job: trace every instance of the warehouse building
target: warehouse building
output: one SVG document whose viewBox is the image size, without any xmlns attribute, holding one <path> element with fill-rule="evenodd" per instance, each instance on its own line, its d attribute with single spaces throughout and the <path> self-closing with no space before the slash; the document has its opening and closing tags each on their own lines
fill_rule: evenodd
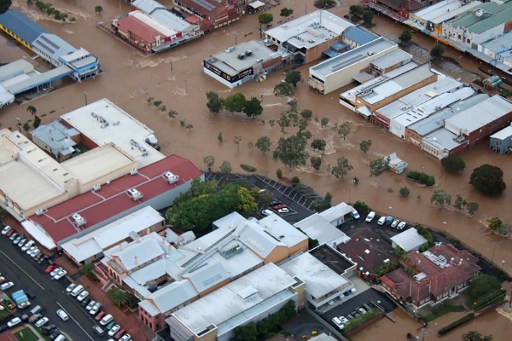
<svg viewBox="0 0 512 341">
<path fill-rule="evenodd" d="M 511 125 L 503 129 L 490 136 L 490 146 L 491 150 L 501 154 L 508 153 L 512 152 L 512 125 Z"/>
<path fill-rule="evenodd" d="M 398 49 L 398 45 L 382 37 L 381 37 L 366 44 L 353 49 L 326 60 L 314 66 L 309 68 L 309 78 L 308 82 L 309 86 L 323 94 L 327 94 L 344 86 L 350 84 L 356 76 L 364 72 L 370 72 L 370 65 L 372 61 L 389 53 Z M 398 59 L 397 64 L 402 63 Z"/>
</svg>

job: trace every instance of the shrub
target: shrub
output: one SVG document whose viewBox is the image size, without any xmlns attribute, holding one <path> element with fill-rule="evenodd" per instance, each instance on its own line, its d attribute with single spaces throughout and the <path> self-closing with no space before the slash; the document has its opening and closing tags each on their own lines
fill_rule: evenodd
<svg viewBox="0 0 512 341">
<path fill-rule="evenodd" d="M 240 167 L 244 170 L 248 172 L 253 172 L 257 171 L 257 168 L 254 167 L 250 165 L 246 164 L 241 164 Z"/>
<path fill-rule="evenodd" d="M 470 321 L 475 317 L 474 313 L 471 313 L 466 315 L 452 323 L 446 326 L 441 328 L 438 332 L 438 336 L 442 336 L 446 334 L 456 328 Z"/>
<path fill-rule="evenodd" d="M 423 184 L 427 186 L 433 186 L 435 183 L 435 179 L 434 177 L 422 172 L 412 171 L 407 172 L 407 177 L 419 183 Z"/>
<path fill-rule="evenodd" d="M 405 187 L 401 187 L 399 191 L 400 195 L 400 196 L 405 198 L 409 196 L 410 195 L 410 191 L 409 188 L 404 186 Z"/>
<path fill-rule="evenodd" d="M 283 176 L 283 173 L 281 169 L 280 168 L 276 170 L 276 175 L 280 180 Z"/>
<path fill-rule="evenodd" d="M 371 209 L 365 202 L 361 201 L 358 200 L 353 206 L 359 213 L 366 213 L 370 211 L 371 211 Z"/>
</svg>

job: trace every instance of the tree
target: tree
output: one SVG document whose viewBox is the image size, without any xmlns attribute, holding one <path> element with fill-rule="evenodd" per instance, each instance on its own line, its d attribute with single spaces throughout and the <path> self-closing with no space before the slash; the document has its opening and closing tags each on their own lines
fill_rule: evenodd
<svg viewBox="0 0 512 341">
<path fill-rule="evenodd" d="M 244 95 L 243 94 L 238 92 L 227 97 L 224 101 L 224 108 L 229 111 L 232 112 L 238 112 L 238 113 L 242 112 L 244 108 L 246 103 L 246 99 Z"/>
<path fill-rule="evenodd" d="M 31 106 L 28 106 L 26 110 L 33 116 L 37 113 L 37 110 L 35 106 L 29 105 Z"/>
<path fill-rule="evenodd" d="M 39 116 L 35 115 L 33 123 L 34 130 L 35 129 L 39 127 L 41 123 L 41 118 L 40 120 Z"/>
<path fill-rule="evenodd" d="M 456 197 L 453 207 L 459 210 L 461 210 L 465 205 L 466 207 L 467 202 L 460 194 L 457 194 Z"/>
<path fill-rule="evenodd" d="M 300 112 L 300 116 L 306 121 L 310 121 L 313 115 L 313 113 L 312 111 L 308 109 L 305 109 Z"/>
<path fill-rule="evenodd" d="M 440 207 L 443 207 L 451 204 L 451 195 L 442 190 L 438 189 L 437 189 L 433 191 L 430 202 Z"/>
<path fill-rule="evenodd" d="M 270 13 L 261 13 L 258 18 L 260 25 L 266 25 L 270 24 L 273 20 L 273 15 Z"/>
<path fill-rule="evenodd" d="M 497 196 L 501 194 L 506 188 L 506 184 L 503 180 L 503 171 L 499 167 L 487 164 L 481 166 L 474 169 L 471 175 L 470 180 L 470 184 L 478 190 L 483 193 L 490 196 Z"/>
<path fill-rule="evenodd" d="M 499 280 L 496 277 L 484 274 L 480 274 L 470 282 L 469 286 L 467 290 L 467 296 L 471 303 L 473 303 L 477 300 L 491 293 L 501 289 L 501 285 Z"/>
<path fill-rule="evenodd" d="M 126 292 L 116 287 L 110 289 L 107 293 L 108 296 L 117 307 L 121 308 L 125 306 L 128 302 L 128 296 Z"/>
<path fill-rule="evenodd" d="M 207 95 L 207 106 L 211 113 L 217 114 L 222 110 L 223 106 L 223 100 L 219 95 L 218 93 L 211 91 L 206 93 L 206 97 Z"/>
<path fill-rule="evenodd" d="M 362 17 L 363 21 L 366 26 L 372 26 L 373 14 L 370 10 L 366 10 L 363 14 Z"/>
<path fill-rule="evenodd" d="M 266 153 L 270 150 L 272 143 L 269 137 L 267 136 L 263 136 L 257 139 L 255 146 L 261 151 L 261 152 Z"/>
<path fill-rule="evenodd" d="M 313 156 L 312 158 L 311 156 L 310 162 L 311 166 L 316 170 L 319 170 L 322 162 L 321 158 L 317 156 Z"/>
<path fill-rule="evenodd" d="M 293 135 L 287 138 L 280 138 L 278 141 L 278 145 L 274 153 L 276 157 L 284 164 L 288 167 L 290 174 L 293 169 L 301 165 L 304 165 L 308 156 L 308 154 L 305 149 L 307 142 L 305 138 L 299 135 Z"/>
<path fill-rule="evenodd" d="M 431 51 L 430 54 L 433 60 L 436 61 L 442 58 L 444 53 L 444 49 L 442 45 L 441 45 L 438 44 L 434 46 Z"/>
<path fill-rule="evenodd" d="M 484 336 L 477 331 L 469 331 L 469 332 L 463 335 L 462 338 L 463 341 L 493 341 L 493 337 L 491 335 L 485 336 Z"/>
<path fill-rule="evenodd" d="M 292 84 L 293 84 L 294 87 L 296 87 L 296 85 L 301 79 L 301 75 L 300 71 L 295 70 L 287 73 L 285 77 L 285 82 Z"/>
<path fill-rule="evenodd" d="M 230 340 L 231 341 L 258 341 L 258 333 L 256 328 L 256 324 L 252 323 L 248 323 L 250 324 L 239 326 L 234 329 L 233 336 Z"/>
<path fill-rule="evenodd" d="M 346 140 L 347 135 L 350 133 L 351 129 L 351 122 L 349 121 L 344 121 L 343 123 L 338 126 L 337 132 L 340 137 L 344 140 Z"/>
<path fill-rule="evenodd" d="M 441 163 L 444 168 L 448 171 L 452 173 L 458 173 L 462 172 L 465 168 L 466 166 L 464 160 L 460 157 L 456 155 L 449 155 L 441 160 Z"/>
<path fill-rule="evenodd" d="M 203 162 L 208 169 L 210 171 L 213 166 L 215 163 L 215 157 L 212 155 L 207 155 L 203 157 Z"/>
<path fill-rule="evenodd" d="M 102 6 L 97 5 L 96 7 L 95 5 L 95 13 L 97 13 L 98 15 L 102 15 L 101 14 L 103 10 Z"/>
<path fill-rule="evenodd" d="M 479 204 L 475 202 L 469 202 L 466 207 L 468 212 L 470 215 L 474 215 L 479 208 Z"/>
<path fill-rule="evenodd" d="M 294 10 L 290 8 L 285 7 L 283 8 L 282 8 L 280 12 L 280 16 L 286 18 L 291 15 L 293 14 Z"/>
<path fill-rule="evenodd" d="M 349 14 L 361 17 L 364 11 L 364 7 L 360 5 L 351 5 L 349 8 Z"/>
<path fill-rule="evenodd" d="M 362 152 L 366 154 L 369 150 L 372 145 L 372 141 L 369 139 L 370 140 L 365 140 L 361 141 L 359 145 Z"/>
<path fill-rule="evenodd" d="M 0 0 L 0 14 L 1 14 L 7 11 L 12 4 L 12 1 L 10 0 Z"/>
<path fill-rule="evenodd" d="M 385 172 L 388 168 L 389 166 L 389 162 L 388 158 L 381 158 L 370 161 L 369 165 L 370 171 L 370 176 L 378 176 Z"/>
<path fill-rule="evenodd" d="M 503 221 L 499 218 L 497 217 L 493 217 L 489 219 L 488 220 L 488 226 L 491 230 L 496 231 L 500 229 L 503 225 Z"/>
<path fill-rule="evenodd" d="M 255 97 L 251 97 L 251 99 L 245 102 L 245 107 L 244 105 L 243 112 L 249 117 L 253 117 L 253 118 L 262 114 L 263 110 L 263 108 L 259 99 Z"/>
<path fill-rule="evenodd" d="M 231 173 L 232 169 L 231 163 L 228 161 L 224 160 L 221 164 L 219 168 L 221 173 L 226 174 L 227 174 Z"/>
<path fill-rule="evenodd" d="M 282 112 L 278 121 L 278 124 L 281 128 L 281 132 L 284 132 L 284 129 L 290 126 L 291 122 L 290 120 L 290 116 L 285 112 Z"/>
<path fill-rule="evenodd" d="M 289 83 L 285 82 L 281 82 L 275 86 L 273 91 L 275 95 L 275 96 L 282 97 L 290 97 L 294 95 L 294 91 L 292 85 Z"/>
<path fill-rule="evenodd" d="M 328 126 L 330 120 L 328 120 L 330 119 L 326 117 L 322 117 L 320 121 L 321 127 L 323 128 L 327 127 L 327 124 Z"/>
<path fill-rule="evenodd" d="M 411 40 L 412 39 L 412 35 L 410 31 L 408 30 L 404 30 L 399 37 L 400 42 L 404 45 L 408 44 Z"/>
<path fill-rule="evenodd" d="M 331 174 L 335 176 L 337 179 L 342 178 L 346 175 L 353 169 L 353 166 L 349 164 L 349 163 L 348 159 L 344 157 L 341 157 L 337 159 L 337 161 L 336 165 L 332 166 L 331 169 Z"/>
<path fill-rule="evenodd" d="M 405 198 L 409 196 L 410 195 L 410 191 L 409 188 L 404 186 L 405 187 L 401 187 L 399 191 L 400 196 Z"/>
<path fill-rule="evenodd" d="M 319 139 L 314 139 L 311 143 L 311 147 L 316 150 L 319 151 L 324 151 L 326 147 L 326 143 L 325 140 Z"/>
</svg>

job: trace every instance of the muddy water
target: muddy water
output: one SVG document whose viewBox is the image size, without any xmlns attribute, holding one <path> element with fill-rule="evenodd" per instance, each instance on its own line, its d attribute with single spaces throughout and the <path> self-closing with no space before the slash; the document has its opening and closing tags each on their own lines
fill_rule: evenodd
<svg viewBox="0 0 512 341">
<path fill-rule="evenodd" d="M 166 154 L 175 153 L 186 156 L 202 166 L 202 156 L 209 154 L 215 155 L 218 165 L 223 160 L 231 161 L 234 171 L 240 171 L 238 164 L 246 163 L 256 166 L 259 173 L 274 177 L 276 168 L 283 167 L 280 163 L 254 149 L 248 148 L 248 142 L 255 142 L 258 137 L 268 135 L 275 141 L 282 136 L 278 127 L 270 127 L 268 121 L 276 118 L 287 106 L 272 94 L 272 88 L 283 78 L 281 73 L 272 74 L 264 83 L 250 83 L 232 91 L 202 73 L 201 61 L 205 57 L 238 42 L 256 38 L 258 25 L 256 16 L 247 17 L 235 24 L 188 44 L 158 55 L 144 56 L 129 46 L 94 27 L 97 21 L 109 19 L 127 12 L 129 8 L 121 1 L 61 1 L 54 1 L 55 7 L 68 9 L 77 19 L 77 24 L 61 24 L 46 20 L 44 16 L 31 8 L 29 15 L 40 18 L 39 23 L 76 46 L 82 46 L 99 56 L 104 74 L 92 80 L 66 87 L 31 102 L 38 109 L 38 113 L 47 113 L 42 122 L 54 119 L 60 115 L 94 100 L 107 97 L 155 130 Z M 505 209 L 512 196 L 512 175 L 508 170 L 511 158 L 491 153 L 484 144 L 464 154 L 468 169 L 460 176 L 446 175 L 441 169 L 439 163 L 411 145 L 405 143 L 346 110 L 337 103 L 337 92 L 324 96 L 310 91 L 305 81 L 299 83 L 296 90 L 299 107 L 312 109 L 316 116 L 330 118 L 330 127 L 323 128 L 312 122 L 310 129 L 315 137 L 326 138 L 329 147 L 322 159 L 323 163 L 321 171 L 315 172 L 308 166 L 294 172 L 323 195 L 327 190 L 334 194 L 334 201 L 354 201 L 361 198 L 377 210 L 445 229 L 488 257 L 492 257 L 508 271 L 512 273 L 512 256 L 509 252 L 512 242 L 488 235 L 479 222 L 491 216 L 498 216 L 512 222 L 512 210 Z M 410 169 L 422 170 L 435 176 L 438 183 L 437 187 L 479 203 L 481 208 L 474 218 L 454 212 L 438 209 L 428 204 L 432 189 L 418 187 L 408 182 L 403 175 L 385 174 L 377 178 L 370 178 L 367 165 L 370 160 L 394 152 L 410 164 Z M 205 93 L 212 90 L 225 96 L 240 90 L 247 96 L 262 98 L 265 110 L 260 119 L 252 120 L 230 115 L 212 117 L 205 107 Z M 509 186 L 501 198 L 487 199 L 472 190 L 468 183 L 471 170 L 484 162 L 498 165 L 505 170 L 505 179 Z M 361 181 L 356 187 L 347 180 L 337 180 L 328 174 L 326 166 L 333 163 L 341 155 L 346 156 L 354 167 L 349 177 L 357 175 Z M 14 105 L 0 113 L 2 126 L 15 126 L 16 118 L 29 119 L 25 108 Z M 351 120 L 353 129 L 346 142 L 336 138 L 332 129 L 333 123 Z M 178 118 L 173 120 L 145 102 L 149 96 L 162 100 L 166 107 L 178 111 Z M 280 5 L 295 8 L 295 17 L 313 10 L 312 2 L 290 1 Z M 359 150 L 358 142 L 370 138 L 374 143 L 369 153 L 365 155 Z M 379 30 L 401 31 L 388 22 L 377 20 Z M 411 196 L 407 199 L 399 198 L 398 191 L 401 186 L 411 187 Z M 350 1 L 332 11 L 337 14 L 346 14 Z M 194 126 L 192 130 L 181 128 L 179 121 L 185 119 Z M 104 10 L 101 16 L 94 14 L 95 5 L 102 5 Z M 234 136 L 243 136 L 239 147 L 233 141 Z M 300 68 L 303 77 L 307 77 L 307 66 Z M 216 136 L 223 133 L 224 143 L 219 143 Z M 274 17 L 279 20 L 278 8 L 273 8 Z M 8 56 L 17 56 L 18 52 L 9 52 Z M 4 40 L 1 55 L 4 60 Z M 17 4 L 25 7 L 25 1 Z"/>
</svg>

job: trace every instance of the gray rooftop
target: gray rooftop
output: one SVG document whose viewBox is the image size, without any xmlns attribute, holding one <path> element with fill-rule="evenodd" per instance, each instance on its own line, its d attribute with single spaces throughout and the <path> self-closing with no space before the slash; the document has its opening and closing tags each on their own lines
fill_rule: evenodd
<svg viewBox="0 0 512 341">
<path fill-rule="evenodd" d="M 206 61 L 228 75 L 233 76 L 244 70 L 248 69 L 260 63 L 279 57 L 279 54 L 266 47 L 262 41 L 254 41 L 244 42 L 220 52 L 206 59 Z M 239 59 L 239 55 L 243 55 L 243 59 Z M 250 51 L 250 54 L 245 52 Z"/>
<path fill-rule="evenodd" d="M 30 63 L 22 58 L 2 66 L 0 66 L 0 83 L 8 79 L 12 78 L 21 74 L 25 74 L 34 71 L 34 66 Z"/>
<path fill-rule="evenodd" d="M 135 7 L 140 10 L 148 14 L 150 14 L 157 9 L 165 9 L 165 6 L 158 2 L 154 0 L 134 0 L 131 2 L 131 6 Z"/>
<path fill-rule="evenodd" d="M 379 38 L 368 43 L 328 59 L 310 68 L 310 72 L 319 75 L 326 76 L 340 71 L 350 66 L 355 63 L 371 57 L 372 55 L 396 48 L 396 44 L 382 37 Z"/>
<path fill-rule="evenodd" d="M 512 63 L 512 31 L 510 31 L 502 35 L 482 44 L 481 44 L 484 48 L 494 52 L 497 56 L 498 55 L 496 59 L 504 58 L 505 59 L 509 59 L 509 63 Z"/>
<path fill-rule="evenodd" d="M 149 15 L 153 18 L 168 27 L 175 31 L 180 32 L 185 31 L 190 29 L 195 26 L 192 25 L 166 9 L 156 9 Z"/>
<path fill-rule="evenodd" d="M 368 31 L 357 26 L 349 26 L 343 33 L 343 37 L 355 42 L 358 45 L 363 45 L 377 39 L 379 37 L 374 34 Z"/>
<path fill-rule="evenodd" d="M 53 121 L 48 124 L 40 126 L 30 133 L 37 144 L 39 141 L 50 148 L 52 153 L 56 156 L 60 155 L 68 155 L 74 152 L 74 147 L 76 144 L 71 138 L 80 134 L 75 128 L 69 128 L 58 121 Z"/>
<path fill-rule="evenodd" d="M 51 58 L 55 60 L 59 60 L 59 57 L 73 52 L 77 49 L 71 45 L 58 36 L 50 33 L 42 33 L 33 43 L 33 45 Z"/>
<path fill-rule="evenodd" d="M 0 15 L 0 25 L 4 26 L 13 32 L 17 35 L 22 39 L 30 44 L 42 33 L 48 33 L 48 31 L 41 26 L 30 19 L 18 10 L 11 9 Z"/>
<path fill-rule="evenodd" d="M 505 2 L 488 2 L 480 5 L 460 16 L 448 21 L 449 25 L 456 27 L 466 28 L 470 32 L 479 34 L 491 29 L 508 21 L 512 18 L 512 1 Z"/>
<path fill-rule="evenodd" d="M 315 213 L 294 224 L 298 228 L 307 235 L 310 239 L 316 239 L 320 245 L 326 243 L 332 244 L 332 242 L 336 242 L 336 244 L 345 243 L 351 240 L 346 234 L 336 227 L 330 224 L 331 223 L 317 213 Z"/>
<path fill-rule="evenodd" d="M 187 280 L 178 280 L 160 289 L 149 295 L 142 301 L 139 304 L 142 308 L 153 316 L 165 313 L 174 308 L 198 296 L 198 294 L 191 282 Z"/>
<path fill-rule="evenodd" d="M 491 138 L 500 140 L 504 140 L 510 138 L 512 135 L 512 125 L 511 125 L 503 129 L 490 136 Z"/>
<path fill-rule="evenodd" d="M 390 52 L 372 61 L 371 64 L 375 65 L 378 69 L 385 69 L 390 67 L 399 63 L 403 63 L 408 62 L 412 60 L 412 55 L 408 53 L 401 49 L 397 49 Z"/>
<path fill-rule="evenodd" d="M 428 144 L 441 151 L 446 150 L 448 151 L 460 146 L 461 143 L 456 140 L 458 136 L 445 128 L 441 128 L 424 137 L 423 140 L 424 143 Z"/>
<path fill-rule="evenodd" d="M 153 238 L 141 238 L 141 240 L 137 242 L 132 243 L 124 249 L 114 254 L 113 256 L 118 257 L 121 262 L 128 271 L 133 269 L 140 265 L 157 258 L 162 256 L 164 252 L 162 248 L 159 244 L 157 240 Z"/>
<path fill-rule="evenodd" d="M 407 230 L 396 235 L 390 238 L 392 241 L 406 252 L 409 252 L 419 247 L 427 242 L 427 240 L 417 232 L 416 228 L 411 227 Z"/>
</svg>

